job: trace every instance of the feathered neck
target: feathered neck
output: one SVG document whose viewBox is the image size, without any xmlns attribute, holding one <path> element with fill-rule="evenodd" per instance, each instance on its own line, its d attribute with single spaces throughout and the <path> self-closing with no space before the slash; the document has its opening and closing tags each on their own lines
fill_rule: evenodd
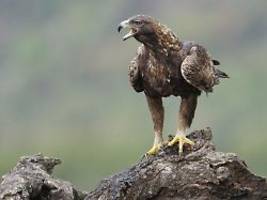
<svg viewBox="0 0 267 200">
<path fill-rule="evenodd" d="M 151 37 L 143 38 L 145 39 L 141 42 L 153 52 L 157 54 L 162 54 L 166 56 L 167 56 L 172 52 L 178 52 L 181 48 L 182 45 L 178 38 L 167 26 L 163 25 L 158 22 L 154 24 L 154 33 L 149 36 Z"/>
</svg>

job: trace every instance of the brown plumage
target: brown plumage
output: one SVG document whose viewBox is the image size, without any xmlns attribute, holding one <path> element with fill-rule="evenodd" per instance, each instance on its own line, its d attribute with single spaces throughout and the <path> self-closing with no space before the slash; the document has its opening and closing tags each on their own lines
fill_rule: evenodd
<svg viewBox="0 0 267 200">
<path fill-rule="evenodd" d="M 148 103 L 154 125 L 155 138 L 153 147 L 148 152 L 148 154 L 155 154 L 163 143 L 162 134 L 164 115 L 164 110 L 162 104 L 162 97 L 167 97 L 171 95 L 180 96 L 182 100 L 180 105 L 180 109 L 178 119 L 178 127 L 176 137 L 168 144 L 171 145 L 179 141 L 179 151 L 181 154 L 184 143 L 194 144 L 185 137 L 185 130 L 191 126 L 197 104 L 197 99 L 201 92 L 212 92 L 214 85 L 219 84 L 219 78 L 229 78 L 226 74 L 215 67 L 215 65 L 220 65 L 219 61 L 212 59 L 205 48 L 197 43 L 185 41 L 185 42 L 180 41 L 176 35 L 168 28 L 149 16 L 143 15 L 137 15 L 126 20 L 120 23 L 118 30 L 127 27 L 131 30 L 124 36 L 123 40 L 133 37 L 143 44 L 138 48 L 136 57 L 131 62 L 129 69 L 129 75 L 130 83 L 137 92 L 144 92 Z"/>
</svg>

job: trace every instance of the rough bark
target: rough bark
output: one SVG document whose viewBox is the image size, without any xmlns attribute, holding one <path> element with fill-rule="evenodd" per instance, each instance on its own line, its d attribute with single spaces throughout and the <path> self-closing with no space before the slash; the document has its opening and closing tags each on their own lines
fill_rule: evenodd
<svg viewBox="0 0 267 200">
<path fill-rule="evenodd" d="M 0 188 L 0 199 L 3 200 L 79 200 L 84 199 L 86 193 L 80 191 L 74 187 L 71 183 L 52 177 L 51 174 L 54 167 L 62 162 L 59 159 L 46 157 L 40 154 L 36 155 L 22 157 L 16 166 L 7 174 L 3 176 L 1 181 Z"/>
<path fill-rule="evenodd" d="M 236 154 L 228 153 L 216 152 L 214 146 L 211 141 L 212 135 L 210 129 L 192 132 L 188 137 L 195 142 L 193 149 L 186 149 L 182 156 L 177 155 L 178 147 L 164 147 L 157 156 L 145 158 L 129 169 L 114 175 L 102 181 L 96 189 L 88 193 L 80 191 L 70 183 L 53 177 L 51 174 L 54 166 L 60 163 L 60 159 L 50 158 L 40 155 L 36 155 L 22 158 L 14 168 L 7 174 L 2 177 L 0 188 L 0 200 L 78 200 L 82 199 L 91 200 L 121 200 L 125 199 L 133 200 L 154 199 L 167 200 L 174 199 L 178 200 L 195 199 L 199 200 L 210 199 L 212 200 L 223 199 L 244 200 L 249 199 L 267 199 L 267 185 L 265 179 L 255 175 L 249 171 L 244 161 L 240 160 Z"/>
<path fill-rule="evenodd" d="M 214 146 L 211 141 L 212 134 L 210 129 L 192 132 L 188 137 L 195 142 L 192 150 L 186 150 L 182 157 L 177 155 L 178 147 L 167 147 L 162 150 L 158 156 L 147 158 L 137 164 L 131 168 L 108 178 L 102 181 L 96 189 L 88 194 L 85 200 L 104 200 L 108 199 L 117 200 L 121 200 L 126 199 L 135 200 L 151 199 L 156 200 L 207 200 L 232 199 L 236 200 L 255 199 L 267 199 L 267 189 L 266 180 L 253 174 L 249 171 L 245 162 L 239 159 L 236 154 L 228 153 L 216 152 Z"/>
</svg>

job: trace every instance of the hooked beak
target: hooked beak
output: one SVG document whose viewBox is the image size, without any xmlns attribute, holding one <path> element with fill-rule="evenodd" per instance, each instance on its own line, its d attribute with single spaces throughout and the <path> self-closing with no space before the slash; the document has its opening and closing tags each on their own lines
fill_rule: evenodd
<svg viewBox="0 0 267 200">
<path fill-rule="evenodd" d="M 123 41 L 124 41 L 134 36 L 137 32 L 135 29 L 130 26 L 129 21 L 130 20 L 126 20 L 122 21 L 119 25 L 117 30 L 118 30 L 119 33 L 122 29 L 127 28 L 131 29 L 130 30 L 127 34 L 123 36 Z"/>
</svg>

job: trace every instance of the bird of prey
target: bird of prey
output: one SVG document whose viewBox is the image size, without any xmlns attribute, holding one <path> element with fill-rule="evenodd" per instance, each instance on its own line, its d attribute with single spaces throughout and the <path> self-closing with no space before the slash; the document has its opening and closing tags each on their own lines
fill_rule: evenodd
<svg viewBox="0 0 267 200">
<path fill-rule="evenodd" d="M 220 78 L 228 78 L 228 75 L 217 68 L 215 66 L 220 64 L 219 61 L 212 59 L 204 47 L 194 42 L 188 41 L 182 41 L 167 27 L 152 17 L 145 15 L 136 15 L 121 22 L 118 27 L 118 32 L 125 28 L 129 28 L 129 32 L 123 37 L 124 41 L 133 37 L 141 43 L 136 55 L 131 62 L 129 68 L 129 76 L 130 82 L 135 91 L 140 92 L 144 92 L 152 118 L 154 125 L 154 143 L 152 147 L 147 153 L 149 155 L 156 155 L 163 143 L 163 138 L 162 134 L 164 119 L 164 110 L 162 100 L 163 97 L 167 97 L 172 95 L 181 97 L 181 102 L 178 117 L 178 125 L 176 135 L 167 145 L 171 146 L 179 142 L 179 154 L 183 153 L 183 145 L 187 144 L 191 146 L 195 143 L 186 137 L 186 132 L 192 122 L 197 104 L 197 100 L 202 91 L 208 93 L 213 91 L 213 86 L 219 84 Z"/>
</svg>

